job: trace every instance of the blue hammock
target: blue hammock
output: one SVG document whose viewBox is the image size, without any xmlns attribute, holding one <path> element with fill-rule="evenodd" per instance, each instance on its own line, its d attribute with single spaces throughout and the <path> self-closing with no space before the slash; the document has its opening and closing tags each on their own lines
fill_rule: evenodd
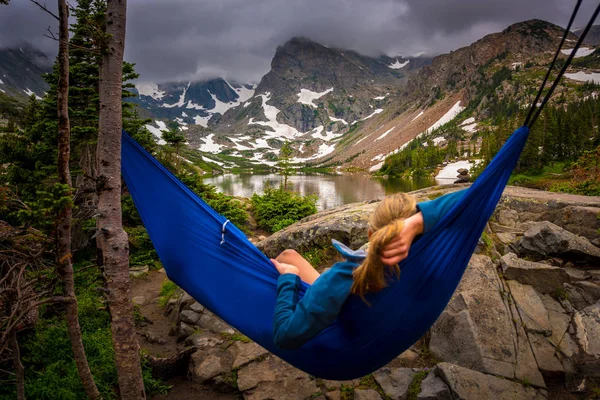
<svg viewBox="0 0 600 400">
<path fill-rule="evenodd" d="M 366 375 L 385 365 L 418 340 L 432 325 L 446 306 L 459 282 L 489 218 L 493 212 L 527 139 L 529 128 L 521 127 L 515 131 L 497 155 L 465 195 L 437 225 L 412 246 L 409 257 L 401 263 L 401 278 L 382 291 L 367 296 L 371 308 L 355 295 L 347 300 L 337 321 L 299 349 L 282 351 L 273 344 L 272 321 L 276 297 L 278 273 L 268 258 L 255 247 L 238 228 L 228 222 L 222 235 L 225 218 L 217 213 L 175 177 L 128 135 L 123 135 L 122 161 L 123 175 L 138 211 L 170 279 L 186 291 L 200 303 L 263 347 L 301 370 L 318 377 L 334 380 L 350 380 Z M 303 284 L 301 296 L 309 285 Z"/>
</svg>

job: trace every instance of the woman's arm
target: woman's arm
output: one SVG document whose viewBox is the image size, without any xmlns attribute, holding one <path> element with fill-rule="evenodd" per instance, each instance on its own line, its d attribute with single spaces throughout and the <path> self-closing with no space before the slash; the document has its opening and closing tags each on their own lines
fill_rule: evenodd
<svg viewBox="0 0 600 400">
<path fill-rule="evenodd" d="M 300 347 L 336 320 L 343 304 L 348 296 L 352 280 L 352 269 L 354 265 L 344 268 L 339 264 L 351 264 L 349 263 L 337 263 L 331 270 L 324 274 L 309 287 L 302 299 L 298 300 L 301 279 L 293 273 L 283 273 L 278 280 L 277 300 L 274 313 L 273 328 L 274 343 L 278 347 L 284 349 L 292 349 Z M 276 267 L 278 262 L 274 261 Z"/>
<path fill-rule="evenodd" d="M 422 202 L 417 205 L 419 212 L 405 220 L 405 224 L 402 232 L 398 235 L 386 246 L 382 252 L 381 259 L 384 264 L 389 265 L 393 265 L 398 263 L 407 257 L 411 245 L 415 237 L 432 229 L 450 210 L 463 195 L 467 189 L 464 189 L 459 191 L 447 194 L 431 201 Z"/>
</svg>

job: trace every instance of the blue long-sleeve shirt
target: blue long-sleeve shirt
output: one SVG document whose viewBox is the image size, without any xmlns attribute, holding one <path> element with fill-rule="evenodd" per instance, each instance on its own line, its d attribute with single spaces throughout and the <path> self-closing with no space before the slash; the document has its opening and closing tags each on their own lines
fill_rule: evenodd
<svg viewBox="0 0 600 400">
<path fill-rule="evenodd" d="M 366 252 L 362 250 L 354 251 L 337 241 L 333 240 L 333 245 L 347 261 L 337 263 L 319 277 L 306 291 L 303 298 L 299 300 L 300 277 L 294 274 L 283 274 L 278 279 L 278 295 L 274 315 L 273 325 L 274 341 L 276 346 L 283 349 L 293 349 L 301 346 L 336 320 L 344 303 L 350 294 L 353 278 L 352 274 L 355 268 L 359 266 L 366 256 Z M 431 201 L 422 202 L 417 205 L 418 211 L 422 212 L 424 223 L 424 232 L 429 231 L 452 207 L 464 195 L 464 190 L 450 193 Z"/>
</svg>

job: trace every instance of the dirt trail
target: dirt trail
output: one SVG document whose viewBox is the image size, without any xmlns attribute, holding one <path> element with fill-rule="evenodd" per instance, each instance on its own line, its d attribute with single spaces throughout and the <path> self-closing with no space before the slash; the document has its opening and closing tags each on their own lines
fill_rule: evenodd
<svg viewBox="0 0 600 400">
<path fill-rule="evenodd" d="M 159 294 L 163 283 L 167 278 L 165 274 L 157 271 L 151 271 L 147 274 L 138 278 L 132 278 L 132 298 L 142 297 L 146 300 L 140 307 L 141 314 L 148 322 L 142 322 L 137 328 L 137 339 L 142 349 L 150 354 L 161 357 L 171 357 L 186 347 L 181 343 L 177 343 L 175 336 L 168 336 L 173 324 L 164 314 L 164 310 L 158 303 Z M 186 379 L 186 377 L 177 377 L 165 382 L 173 387 L 167 395 L 153 395 L 150 400 L 161 400 L 168 399 L 189 400 L 212 399 L 221 400 L 240 399 L 239 395 L 216 392 L 211 388 Z"/>
</svg>

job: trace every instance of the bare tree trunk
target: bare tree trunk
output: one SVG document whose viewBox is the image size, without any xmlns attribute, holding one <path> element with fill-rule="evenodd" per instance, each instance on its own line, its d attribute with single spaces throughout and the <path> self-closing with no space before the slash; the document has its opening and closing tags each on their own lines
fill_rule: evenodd
<svg viewBox="0 0 600 400">
<path fill-rule="evenodd" d="M 64 284 L 65 296 L 74 300 L 66 303 L 66 318 L 69 336 L 76 366 L 87 396 L 92 399 L 100 399 L 100 394 L 96 386 L 88 364 L 84 349 L 78 315 L 78 305 L 76 299 L 74 285 L 74 276 L 72 264 L 71 243 L 72 208 L 69 203 L 62 211 L 58 217 L 57 235 L 58 259 L 58 271 Z M 68 8 L 66 0 L 58 0 L 59 14 L 59 77 L 57 98 L 59 139 L 58 148 L 58 174 L 60 183 L 68 185 L 70 196 L 72 185 L 69 165 L 70 155 L 70 125 L 68 107 L 69 77 L 69 56 L 68 43 L 69 39 L 68 20 Z"/>
<path fill-rule="evenodd" d="M 20 352 L 17 337 L 16 329 L 13 329 L 10 334 L 10 338 L 11 346 L 13 361 L 13 367 L 15 372 L 17 395 L 17 400 L 25 400 L 24 381 L 24 368 L 21 362 L 20 356 Z"/>
<path fill-rule="evenodd" d="M 121 399 L 141 399 L 145 397 L 140 361 L 139 346 L 135 336 L 131 287 L 129 277 L 128 238 L 122 227 L 121 194 L 122 77 L 122 73 L 126 20 L 126 0 L 107 0 L 106 23 L 107 45 L 101 61 L 99 91 L 100 108 L 99 115 L 99 130 L 97 152 L 98 176 L 97 180 L 98 200 L 98 214 L 97 225 L 101 233 L 98 237 L 98 244 L 102 251 L 104 268 L 108 291 L 108 302 L 112 319 L 111 328 Z"/>
</svg>

